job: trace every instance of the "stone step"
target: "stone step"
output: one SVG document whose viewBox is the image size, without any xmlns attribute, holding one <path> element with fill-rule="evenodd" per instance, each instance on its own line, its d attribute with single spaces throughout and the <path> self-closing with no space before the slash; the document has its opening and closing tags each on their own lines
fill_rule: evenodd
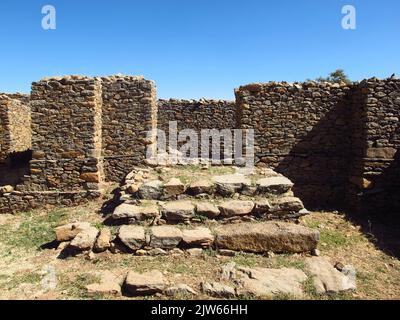
<svg viewBox="0 0 400 320">
<path fill-rule="evenodd" d="M 272 197 L 285 194 L 291 191 L 293 184 L 289 179 L 271 170 L 267 175 L 251 176 L 239 173 L 211 176 L 206 178 L 200 177 L 189 183 L 185 184 L 177 177 L 170 178 L 166 182 L 156 178 L 156 175 L 133 173 L 129 174 L 120 188 L 118 196 L 118 200 L 122 202 L 138 199 L 157 200 L 181 200 L 189 198 L 207 199 L 210 198 L 230 198 L 241 195 L 250 196 L 262 195 L 268 197 Z"/>
<path fill-rule="evenodd" d="M 101 248 L 112 251 L 118 248 L 122 252 L 132 252 L 138 255 L 150 255 L 165 254 L 173 250 L 194 250 L 190 248 L 214 248 L 220 251 L 239 252 L 250 252 L 262 254 L 270 252 L 283 253 L 290 253 L 311 252 L 316 249 L 319 238 L 319 232 L 309 228 L 291 223 L 271 221 L 272 222 L 241 223 L 212 227 L 169 226 L 169 225 L 147 227 L 136 225 L 124 225 L 119 228 L 113 241 L 107 226 L 99 232 L 95 227 L 82 223 L 75 223 L 77 232 L 71 232 L 76 229 L 70 224 L 56 228 L 58 241 L 70 241 L 68 248 L 79 251 L 95 250 Z"/>
<path fill-rule="evenodd" d="M 263 253 L 271 251 L 281 253 L 296 253 L 312 251 L 317 248 L 317 244 L 319 240 L 319 232 L 303 226 L 290 223 L 278 222 L 263 222 L 259 223 L 246 223 L 226 225 L 222 227 L 219 227 L 214 230 L 216 235 L 215 242 L 215 247 L 237 251 L 246 251 L 258 253 Z"/>
<path fill-rule="evenodd" d="M 111 215 L 111 219 L 118 224 L 135 224 L 147 221 L 153 223 L 161 219 L 166 223 L 176 223 L 200 222 L 207 219 L 213 219 L 218 221 L 235 220 L 240 217 L 247 219 L 259 219 L 263 220 L 280 219 L 296 219 L 308 213 L 304 208 L 302 201 L 298 198 L 291 196 L 283 196 L 285 197 L 265 198 L 257 198 L 253 200 L 235 200 L 223 199 L 211 201 L 201 201 L 177 200 L 164 202 L 154 201 L 144 201 L 138 200 L 133 203 L 124 202 L 116 207 Z"/>
</svg>

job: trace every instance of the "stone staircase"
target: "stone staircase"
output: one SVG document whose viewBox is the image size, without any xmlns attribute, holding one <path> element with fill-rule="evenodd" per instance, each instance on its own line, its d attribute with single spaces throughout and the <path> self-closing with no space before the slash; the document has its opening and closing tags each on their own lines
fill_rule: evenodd
<svg viewBox="0 0 400 320">
<path fill-rule="evenodd" d="M 258 169 L 248 173 L 237 168 L 160 167 L 156 168 L 135 168 L 114 193 L 113 208 L 108 215 L 101 230 L 86 222 L 75 222 L 60 226 L 55 229 L 60 257 L 84 253 L 91 261 L 100 255 L 108 259 L 108 254 L 131 254 L 133 259 L 152 261 L 156 259 L 188 259 L 195 264 L 204 259 L 208 254 L 216 257 L 217 261 L 231 261 L 225 265 L 221 266 L 217 280 L 198 281 L 195 289 L 177 279 L 167 280 L 162 266 L 142 272 L 127 269 L 121 277 L 117 277 L 109 270 L 98 272 L 101 276 L 99 282 L 87 286 L 88 293 L 134 296 L 151 295 L 180 296 L 197 296 L 197 288 L 205 295 L 220 298 L 249 297 L 268 297 L 283 294 L 303 298 L 306 284 L 311 281 L 317 295 L 356 290 L 356 272 L 353 266 L 347 265 L 340 268 L 319 255 L 317 248 L 319 232 L 301 225 L 297 218 L 308 213 L 300 200 L 294 196 L 291 190 L 293 182 L 272 170 Z M 303 257 L 304 266 L 300 268 L 282 266 L 274 268 L 264 266 L 249 268 L 234 262 L 234 256 L 239 256 L 248 254 L 264 255 L 269 259 L 274 259 L 275 253 L 288 253 Z"/>
<path fill-rule="evenodd" d="M 213 169 L 209 167 L 194 170 L 182 167 L 176 170 L 166 167 L 157 168 L 135 168 L 127 175 L 125 180 L 115 193 L 115 207 L 106 220 L 106 224 L 120 225 L 116 242 L 138 255 L 154 254 L 154 249 L 161 254 L 173 249 L 210 248 L 221 250 L 226 254 L 234 254 L 229 251 L 243 251 L 263 254 L 268 252 L 285 253 L 311 252 L 316 249 L 319 238 L 318 232 L 295 223 L 299 217 L 308 213 L 300 199 L 294 196 L 291 190 L 293 183 L 287 178 L 269 169 L 255 169 L 250 172 L 240 168 L 223 168 L 216 174 L 212 173 Z M 182 178 L 182 171 L 187 173 Z"/>
</svg>

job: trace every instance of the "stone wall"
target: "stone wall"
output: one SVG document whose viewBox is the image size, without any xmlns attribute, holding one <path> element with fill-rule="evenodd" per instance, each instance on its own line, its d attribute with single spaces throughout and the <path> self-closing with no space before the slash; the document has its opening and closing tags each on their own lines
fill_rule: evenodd
<svg viewBox="0 0 400 320">
<path fill-rule="evenodd" d="M 400 146 L 400 80 L 392 79 L 380 80 L 373 78 L 361 82 L 357 87 L 353 95 L 354 113 L 353 130 L 352 135 L 353 143 L 350 179 L 351 184 L 348 193 L 350 207 L 355 211 L 371 214 L 383 215 L 397 213 L 400 209 L 400 156 L 399 152 Z"/>
<path fill-rule="evenodd" d="M 303 199 L 307 208 L 341 208 L 349 205 L 352 210 L 368 212 L 392 212 L 400 209 L 400 156 L 398 150 L 400 146 L 400 80 L 390 79 L 383 80 L 371 79 L 352 84 L 306 83 L 280 83 L 250 84 L 235 90 L 236 102 L 220 100 L 156 100 L 155 82 L 132 76 L 117 76 L 98 78 L 67 76 L 46 79 L 33 83 L 31 95 L 0 95 L 0 158 L 9 158 L 12 163 L 21 162 L 22 166 L 16 171 L 11 170 L 8 162 L 0 166 L 0 186 L 5 184 L 4 176 L 10 179 L 12 188 L 0 197 L 0 212 L 24 210 L 48 203 L 67 204 L 100 195 L 102 181 L 121 181 L 127 172 L 144 160 L 147 146 L 155 140 L 155 132 L 147 137 L 148 132 L 158 128 L 164 130 L 168 136 L 169 122 L 177 121 L 177 130 L 193 129 L 200 135 L 201 129 L 254 129 L 256 163 L 260 166 L 268 166 L 289 177 L 295 184 L 294 192 Z M 32 155 L 23 152 L 32 149 Z"/>
<path fill-rule="evenodd" d="M 11 153 L 23 152 L 31 149 L 31 132 L 30 127 L 31 117 L 28 96 L 20 94 L 0 94 L 0 161 L 5 161 Z"/>
<path fill-rule="evenodd" d="M 30 175 L 26 177 L 24 185 L 18 186 L 19 191 L 67 191 L 98 190 L 99 184 L 103 178 L 101 155 L 101 115 L 102 111 L 101 94 L 101 81 L 97 79 L 76 76 L 43 79 L 32 84 L 31 102 L 32 122 L 32 140 L 33 158 L 30 163 Z"/>
<path fill-rule="evenodd" d="M 240 114 L 240 127 L 248 129 L 254 128 L 256 164 L 272 167 L 292 179 L 297 187 L 295 191 L 305 202 L 307 207 L 340 207 L 344 205 L 348 178 L 348 168 L 351 146 L 350 128 L 351 124 L 351 98 L 352 86 L 344 84 L 317 83 L 313 82 L 289 84 L 285 82 L 279 83 L 272 82 L 264 84 L 252 84 L 241 87 L 235 91 Z"/>
<path fill-rule="evenodd" d="M 237 117 L 236 116 L 237 110 L 235 101 L 217 100 L 208 100 L 204 99 L 198 100 L 185 100 L 171 99 L 169 100 L 158 100 L 158 129 L 165 131 L 168 147 L 169 131 L 169 123 L 176 121 L 178 132 L 180 132 L 185 129 L 192 129 L 196 131 L 200 142 L 201 136 L 201 129 L 216 129 L 220 130 L 227 129 L 232 129 L 236 128 Z M 201 145 L 199 142 L 198 157 L 201 157 Z M 178 148 L 183 145 L 185 141 L 178 143 Z M 211 151 L 211 142 L 209 148 Z M 223 155 L 221 149 L 221 158 Z"/>
<path fill-rule="evenodd" d="M 102 78 L 103 120 L 102 134 L 103 140 L 102 156 L 104 157 L 104 166 L 105 176 L 108 181 L 121 181 L 131 169 L 133 166 L 138 164 L 144 160 L 148 143 L 154 140 L 146 138 L 148 131 L 157 128 L 157 116 L 156 87 L 153 81 L 147 80 L 142 77 L 122 76 L 108 77 Z"/>
</svg>

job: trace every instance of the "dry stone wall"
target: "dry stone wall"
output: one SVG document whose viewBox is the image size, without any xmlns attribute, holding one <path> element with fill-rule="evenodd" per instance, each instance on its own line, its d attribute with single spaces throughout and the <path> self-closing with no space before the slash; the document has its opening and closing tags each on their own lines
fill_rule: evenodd
<svg viewBox="0 0 400 320">
<path fill-rule="evenodd" d="M 11 155 L 21 154 L 22 162 L 30 160 L 30 154 L 23 152 L 33 150 L 27 173 L 24 167 L 18 168 L 18 179 L 9 179 L 12 186 L 5 188 L 0 197 L 0 212 L 10 212 L 37 207 L 46 203 L 67 204 L 76 203 L 99 196 L 103 181 L 121 181 L 133 167 L 144 162 L 147 146 L 155 141 L 155 128 L 164 130 L 168 136 L 169 123 L 176 120 L 178 132 L 184 129 L 193 129 L 200 135 L 201 129 L 254 129 L 256 165 L 270 167 L 290 178 L 295 184 L 294 192 L 302 198 L 308 208 L 340 208 L 348 205 L 354 210 L 370 212 L 395 212 L 400 206 L 399 183 L 400 111 L 400 80 L 393 79 L 379 80 L 374 78 L 351 84 L 307 83 L 280 83 L 250 84 L 235 90 L 236 102 L 217 100 L 157 100 L 155 83 L 138 76 L 117 76 L 97 78 L 74 76 L 49 78 L 33 83 L 31 95 L 11 94 L 0 94 L 0 162 L 0 185 L 6 184 L 4 178 L 13 176 L 10 164 Z"/>
<path fill-rule="evenodd" d="M 235 101 L 217 100 L 209 100 L 205 99 L 197 100 L 187 100 L 171 99 L 169 100 L 158 100 L 158 129 L 164 130 L 166 137 L 168 147 L 169 131 L 169 126 L 170 122 L 176 122 L 178 131 L 179 132 L 185 129 L 193 129 L 197 133 L 199 141 L 198 148 L 198 157 L 201 157 L 201 144 L 200 142 L 202 129 L 215 129 L 219 130 L 236 128 L 237 116 L 237 110 Z M 183 145 L 186 141 L 178 142 L 178 148 Z M 223 148 L 221 148 L 221 157 L 223 157 Z M 210 141 L 209 150 L 211 151 L 212 146 Z"/>
<path fill-rule="evenodd" d="M 157 116 L 156 87 L 153 81 L 147 80 L 142 77 L 122 76 L 115 76 L 102 78 L 103 122 L 102 130 L 103 144 L 102 155 L 104 158 L 104 167 L 106 179 L 110 181 L 121 181 L 131 169 L 135 165 L 141 163 L 145 158 L 147 145 L 155 139 L 155 137 L 147 139 L 147 132 L 157 128 Z"/>
<path fill-rule="evenodd" d="M 76 76 L 44 79 L 32 84 L 31 104 L 32 114 L 32 138 L 33 158 L 30 163 L 30 176 L 26 177 L 25 185 L 19 186 L 19 191 L 66 191 L 97 190 L 103 178 L 101 155 L 101 115 L 102 111 L 101 94 L 101 85 L 100 80 L 91 78 Z"/>
<path fill-rule="evenodd" d="M 396 79 L 380 80 L 374 78 L 361 81 L 353 95 L 354 113 L 353 120 L 354 125 L 352 134 L 353 142 L 351 170 L 349 179 L 351 183 L 348 191 L 349 205 L 353 210 L 371 214 L 379 213 L 380 215 L 397 213 L 400 208 L 400 121 L 400 80 Z"/>
<path fill-rule="evenodd" d="M 22 152 L 31 149 L 31 131 L 30 126 L 31 118 L 30 109 L 28 103 L 28 96 L 20 94 L 0 94 L 0 161 L 5 161 L 10 154 L 13 153 Z"/>
<path fill-rule="evenodd" d="M 295 191 L 305 202 L 308 207 L 337 207 L 344 204 L 344 196 L 348 179 L 348 166 L 351 147 L 350 127 L 351 123 L 351 98 L 352 86 L 344 84 L 317 83 L 313 82 L 289 84 L 285 82 L 279 83 L 272 82 L 264 84 L 252 84 L 241 87 L 235 91 L 240 114 L 239 119 L 241 128 L 248 129 L 254 128 L 256 163 L 274 168 L 294 181 L 297 187 Z"/>
</svg>

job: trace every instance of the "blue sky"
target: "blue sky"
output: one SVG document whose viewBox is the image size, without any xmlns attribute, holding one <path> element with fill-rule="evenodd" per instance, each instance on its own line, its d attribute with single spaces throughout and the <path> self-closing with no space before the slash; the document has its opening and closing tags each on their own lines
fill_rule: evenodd
<svg viewBox="0 0 400 320">
<path fill-rule="evenodd" d="M 139 74 L 156 81 L 160 98 L 221 98 L 234 99 L 233 88 L 252 82 L 283 81 L 301 81 L 327 74 L 337 68 L 343 68 L 353 81 L 374 76 L 385 78 L 395 72 L 400 76 L 400 0 L 281 0 L 277 1 L 259 0 L 238 1 L 234 0 L 110 0 L 48 0 L 44 1 L 28 0 L 1 0 L 0 7 L 0 92 L 29 91 L 31 82 L 46 76 L 70 74 L 107 75 L 116 73 Z M 341 7 L 346 4 L 354 5 L 357 10 L 357 30 L 344 30 L 341 26 Z M 42 6 L 48 4 L 54 5 L 57 11 L 57 29 L 45 31 L 41 28 Z"/>
</svg>

